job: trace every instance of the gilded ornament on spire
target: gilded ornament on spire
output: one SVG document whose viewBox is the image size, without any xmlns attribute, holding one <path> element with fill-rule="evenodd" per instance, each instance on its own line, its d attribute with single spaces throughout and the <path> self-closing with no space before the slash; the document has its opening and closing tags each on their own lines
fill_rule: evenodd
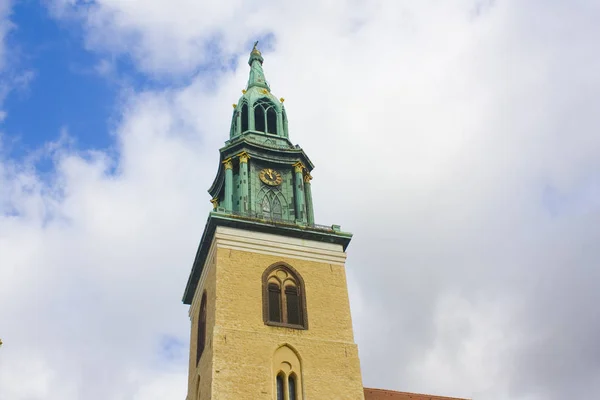
<svg viewBox="0 0 600 400">
<path fill-rule="evenodd" d="M 259 55 L 261 54 L 259 50 L 258 51 L 257 46 L 259 42 L 260 41 L 256 41 L 254 44 L 252 52 L 255 53 L 259 54 Z"/>
</svg>

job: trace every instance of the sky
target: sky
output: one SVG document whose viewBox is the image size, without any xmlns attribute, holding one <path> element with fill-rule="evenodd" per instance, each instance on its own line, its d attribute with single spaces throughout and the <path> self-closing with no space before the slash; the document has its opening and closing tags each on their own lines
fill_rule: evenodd
<svg viewBox="0 0 600 400">
<path fill-rule="evenodd" d="M 596 0 L 446 0 L 306 0 L 302 2 L 162 0 L 0 0 L 0 339 L 0 400 L 112 400 L 186 398 L 189 333 L 188 307 L 180 301 L 211 204 L 207 191 L 218 168 L 218 151 L 228 136 L 231 111 L 247 81 L 249 52 L 257 39 L 265 59 L 264 70 L 275 96 L 285 98 L 291 141 L 302 146 L 315 165 L 312 184 L 316 223 L 340 225 L 355 235 L 348 249 L 347 271 L 353 322 L 365 386 L 491 400 L 557 400 L 600 397 L 600 116 L 600 23 L 600 3 Z"/>
</svg>

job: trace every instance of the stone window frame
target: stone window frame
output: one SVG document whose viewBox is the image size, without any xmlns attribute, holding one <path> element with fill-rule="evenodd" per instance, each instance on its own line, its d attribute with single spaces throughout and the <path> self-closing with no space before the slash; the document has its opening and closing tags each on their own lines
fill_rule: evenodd
<svg viewBox="0 0 600 400">
<path fill-rule="evenodd" d="M 300 330 L 308 330 L 308 316 L 306 304 L 306 296 L 304 280 L 297 270 L 287 263 L 283 262 L 276 262 L 265 269 L 262 276 L 263 306 L 263 320 L 265 325 L 295 329 Z M 301 324 L 290 324 L 286 322 L 281 322 L 271 321 L 269 318 L 269 279 L 276 270 L 284 270 L 296 280 L 296 285 L 298 289 L 299 299 L 299 306 L 301 313 Z M 281 301 L 282 307 L 281 312 L 283 321 L 284 309 L 285 297 L 282 297 Z M 284 285 L 282 285 L 282 292 L 285 291 Z"/>
<path fill-rule="evenodd" d="M 278 346 L 273 355 L 273 360 L 272 371 L 275 371 L 273 385 L 273 398 L 279 400 L 302 400 L 304 393 L 303 389 L 302 362 L 300 356 L 296 349 L 286 342 Z M 278 396 L 279 386 L 282 386 L 283 391 L 283 398 Z M 290 393 L 291 386 L 289 382 L 293 381 L 293 393 Z M 277 382 L 281 379 L 281 385 Z"/>
</svg>

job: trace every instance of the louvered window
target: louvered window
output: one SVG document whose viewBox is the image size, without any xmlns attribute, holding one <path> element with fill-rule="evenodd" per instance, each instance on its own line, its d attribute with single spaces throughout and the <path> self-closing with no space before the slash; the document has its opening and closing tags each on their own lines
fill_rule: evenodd
<svg viewBox="0 0 600 400">
<path fill-rule="evenodd" d="M 300 275 L 290 266 L 286 264 L 282 265 L 276 264 L 267 269 L 263 274 L 263 316 L 265 324 L 281 326 L 298 329 L 308 329 L 306 311 L 306 301 L 304 297 L 304 282 Z"/>
<path fill-rule="evenodd" d="M 289 324 L 300 325 L 301 323 L 301 311 L 299 301 L 298 287 L 294 286 L 286 286 L 285 291 L 287 310 L 287 321 Z"/>
<path fill-rule="evenodd" d="M 268 289 L 268 296 L 269 320 L 273 322 L 281 322 L 281 293 L 279 285 L 275 283 L 270 283 Z"/>
</svg>

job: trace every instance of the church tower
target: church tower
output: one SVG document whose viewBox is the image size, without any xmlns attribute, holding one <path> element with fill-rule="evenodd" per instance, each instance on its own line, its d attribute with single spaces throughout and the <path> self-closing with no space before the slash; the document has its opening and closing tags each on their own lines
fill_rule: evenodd
<svg viewBox="0 0 600 400">
<path fill-rule="evenodd" d="M 229 138 L 220 150 L 220 161 L 216 177 L 209 190 L 213 206 L 198 248 L 183 298 L 184 303 L 190 305 L 191 338 L 187 400 L 360 400 L 364 397 L 357 346 L 354 341 L 345 270 L 346 249 L 353 235 L 341 231 L 338 225 L 324 226 L 315 224 L 311 186 L 313 164 L 301 148 L 291 143 L 288 136 L 288 121 L 283 101 L 272 94 L 262 68 L 263 58 L 255 43 L 249 59 L 250 71 L 247 87 L 234 109 Z"/>
</svg>

